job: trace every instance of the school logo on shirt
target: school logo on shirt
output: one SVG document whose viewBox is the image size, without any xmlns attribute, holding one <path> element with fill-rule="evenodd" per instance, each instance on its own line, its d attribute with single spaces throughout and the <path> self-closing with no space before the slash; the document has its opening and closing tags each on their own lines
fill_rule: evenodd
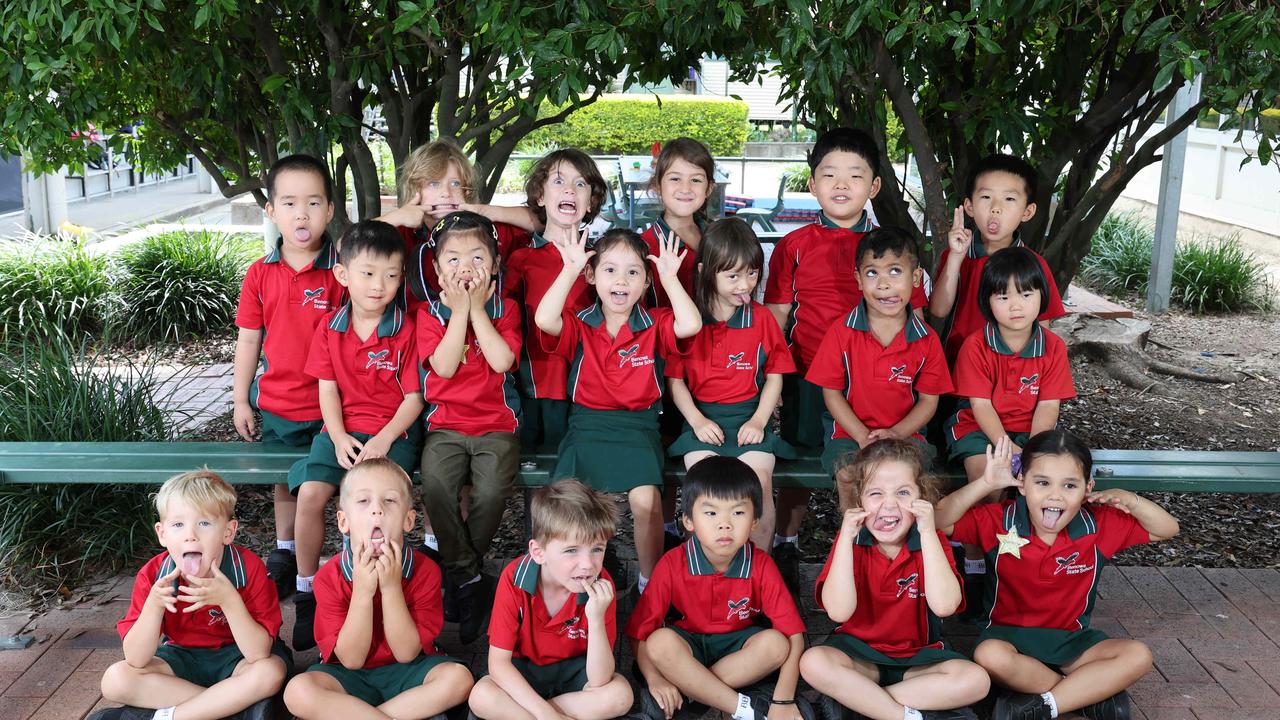
<svg viewBox="0 0 1280 720">
<path fill-rule="evenodd" d="M 734 369 L 742 371 L 750 371 L 754 370 L 753 364 L 749 361 L 745 360 L 746 356 L 746 351 L 730 354 L 725 369 Z"/>
<path fill-rule="evenodd" d="M 1064 557 L 1055 557 L 1056 567 L 1053 574 L 1057 575 L 1064 572 L 1069 575 L 1079 574 L 1089 572 L 1093 570 L 1093 565 L 1086 562 L 1077 564 L 1076 561 L 1081 557 L 1078 551 L 1070 554 Z"/>
<path fill-rule="evenodd" d="M 912 384 L 914 380 L 914 376 L 906 374 L 908 367 L 905 363 L 904 365 L 890 367 L 890 373 L 889 382 L 893 383 Z"/>
<path fill-rule="evenodd" d="M 385 370 L 394 372 L 398 369 L 394 361 L 387 359 L 389 356 L 389 349 L 383 349 L 379 351 L 368 351 L 368 360 L 366 364 L 365 369 Z"/>
<path fill-rule="evenodd" d="M 616 351 L 620 359 L 619 364 L 619 368 L 625 367 L 629 364 L 632 368 L 645 366 L 654 364 L 654 360 L 650 357 L 639 352 L 640 344 L 636 343 L 627 348 L 621 348 Z"/>
<path fill-rule="evenodd" d="M 562 626 L 560 634 L 574 640 L 583 640 L 587 639 L 587 629 L 578 627 L 580 618 L 576 616 L 566 620 Z"/>
<path fill-rule="evenodd" d="M 324 286 L 316 288 L 303 290 L 304 297 L 300 306 L 305 307 L 309 304 L 313 306 L 316 310 L 326 311 L 330 309 L 330 305 L 328 300 L 322 297 L 325 291 Z"/>
<path fill-rule="evenodd" d="M 1028 377 L 1024 376 L 1020 376 L 1020 382 L 1018 394 L 1022 394 L 1023 391 L 1028 391 L 1033 395 L 1038 395 L 1039 391 L 1039 373 L 1035 373 Z"/>
<path fill-rule="evenodd" d="M 220 609 L 211 607 L 208 610 L 209 619 L 208 626 L 212 627 L 220 625 L 226 625 L 227 623 L 224 613 Z"/>
<path fill-rule="evenodd" d="M 728 609 L 726 620 L 732 619 L 736 618 L 740 620 L 749 620 L 754 612 L 759 611 L 750 607 L 750 597 L 744 597 L 737 601 L 727 600 Z"/>
<path fill-rule="evenodd" d="M 904 578 L 897 579 L 898 590 L 895 597 L 900 598 L 904 593 L 908 594 L 909 599 L 915 599 L 919 597 L 919 590 L 917 583 L 919 577 L 919 573 L 914 573 Z"/>
</svg>

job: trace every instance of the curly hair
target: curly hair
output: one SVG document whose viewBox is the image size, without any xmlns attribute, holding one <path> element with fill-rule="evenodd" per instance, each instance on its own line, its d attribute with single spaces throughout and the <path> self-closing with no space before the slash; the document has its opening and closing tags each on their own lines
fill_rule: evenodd
<svg viewBox="0 0 1280 720">
<path fill-rule="evenodd" d="M 942 497 L 943 481 L 928 470 L 928 461 L 918 442 L 906 439 L 883 439 L 872 443 L 853 454 L 847 455 L 839 461 L 836 472 L 837 482 L 848 485 L 852 490 L 850 497 L 860 497 L 862 490 L 871 474 L 882 464 L 888 462 L 901 462 L 907 465 L 915 478 L 923 499 L 936 504 Z"/>
<path fill-rule="evenodd" d="M 553 151 L 539 160 L 527 178 L 525 185 L 528 207 L 541 222 L 546 222 L 546 210 L 540 203 L 543 197 L 543 189 L 547 180 L 560 163 L 567 163 L 576 169 L 589 186 L 591 192 L 589 204 L 583 220 L 588 223 L 593 221 L 603 206 L 607 190 L 605 181 L 594 161 L 585 153 L 572 147 Z"/>
</svg>

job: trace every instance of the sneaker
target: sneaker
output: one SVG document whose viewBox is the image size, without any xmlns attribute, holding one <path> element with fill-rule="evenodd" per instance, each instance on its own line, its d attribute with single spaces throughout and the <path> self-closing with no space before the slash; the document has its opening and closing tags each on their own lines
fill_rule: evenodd
<svg viewBox="0 0 1280 720">
<path fill-rule="evenodd" d="M 822 694 L 820 698 L 817 715 L 822 720 L 867 720 L 866 717 L 856 712 L 845 707 L 833 698 Z"/>
<path fill-rule="evenodd" d="M 297 564 L 294 552 L 281 548 L 276 548 L 269 555 L 266 561 L 266 566 L 269 576 L 275 584 L 279 600 L 283 600 L 296 591 Z"/>
<path fill-rule="evenodd" d="M 235 720 L 272 720 L 275 716 L 273 704 L 274 698 L 265 698 L 255 703 L 238 714 L 234 716 Z"/>
<path fill-rule="evenodd" d="M 493 596 L 493 584 L 489 578 L 482 574 L 480 579 L 465 585 L 457 590 L 456 598 L 459 621 L 459 640 L 464 645 L 469 645 L 483 635 L 488 622 Z"/>
<path fill-rule="evenodd" d="M 995 703 L 991 720 L 1051 720 L 1050 708 L 1040 694 L 1010 693 L 1000 694 Z"/>
<path fill-rule="evenodd" d="M 773 551 L 773 558 L 778 568 L 785 585 L 793 596 L 799 596 L 800 586 L 800 567 L 801 555 L 796 543 L 786 542 L 776 546 Z"/>
<path fill-rule="evenodd" d="M 295 612 L 295 622 L 293 631 L 292 644 L 293 650 L 300 652 L 316 647 L 314 636 L 314 620 L 316 608 L 316 600 L 313 592 L 298 592 L 294 598 Z"/>
<path fill-rule="evenodd" d="M 924 720 L 977 720 L 977 716 L 974 710 L 968 706 L 962 708 L 947 710 L 930 710 L 922 711 L 922 716 Z"/>
<path fill-rule="evenodd" d="M 451 580 L 448 574 L 442 572 L 442 581 L 441 586 L 443 615 L 446 622 L 459 623 L 459 617 L 457 599 L 458 590 Z"/>
<path fill-rule="evenodd" d="M 123 706 L 119 707 L 107 708 L 97 712 L 90 716 L 87 720 L 151 720 L 154 716 L 156 710 L 138 708 L 130 706 Z"/>
<path fill-rule="evenodd" d="M 1131 715 L 1129 694 L 1123 690 L 1108 698 L 1083 708 L 1079 711 L 1089 720 L 1129 720 Z"/>
</svg>

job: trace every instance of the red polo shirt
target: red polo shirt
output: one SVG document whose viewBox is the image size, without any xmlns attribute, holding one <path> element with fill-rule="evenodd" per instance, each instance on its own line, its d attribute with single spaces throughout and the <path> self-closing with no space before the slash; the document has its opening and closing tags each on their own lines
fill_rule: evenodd
<svg viewBox="0 0 1280 720">
<path fill-rule="evenodd" d="M 452 311 L 438 300 L 420 306 L 416 325 L 421 373 L 421 384 L 427 404 L 425 420 L 427 430 L 447 429 L 473 436 L 494 432 L 515 432 L 518 426 L 519 404 L 512 373 L 498 373 L 491 368 L 476 341 L 473 327 L 468 322 L 463 359 L 452 378 L 444 378 L 432 371 L 429 359 L 443 340 Z M 485 310 L 497 331 L 518 359 L 521 347 L 519 312 L 514 302 L 496 294 L 486 302 Z"/>
<path fill-rule="evenodd" d="M 660 215 L 655 221 L 645 228 L 641 235 L 647 246 L 649 253 L 656 257 L 660 255 L 661 249 L 658 234 L 659 229 L 669 237 L 675 236 L 677 243 L 677 251 L 687 252 L 677 273 L 678 280 L 687 293 L 692 297 L 698 254 L 697 250 L 687 245 L 667 224 L 664 217 Z M 656 277 L 645 300 L 652 307 L 670 307 L 670 300 Z M 702 222 L 695 220 L 701 230 L 704 226 Z"/>
<path fill-rule="evenodd" d="M 956 395 L 965 398 L 983 398 L 991 400 L 1006 433 L 1030 432 L 1036 405 L 1043 400 L 1064 400 L 1076 397 L 1065 343 L 1053 333 L 1035 325 L 1030 339 L 1021 352 L 1015 354 L 1004 341 L 996 326 L 987 323 L 982 333 L 974 333 L 965 340 L 954 368 Z M 949 430 L 953 440 L 980 429 L 971 408 L 965 407 L 957 412 L 957 421 Z"/>
<path fill-rule="evenodd" d="M 797 366 L 802 371 L 807 370 L 830 326 L 861 301 L 862 295 L 857 284 L 857 246 L 863 235 L 876 227 L 864 210 L 862 218 L 852 228 L 846 229 L 833 224 L 822 212 L 818 222 L 803 226 L 789 233 L 777 244 L 770 257 L 764 303 L 792 305 L 788 336 Z M 914 289 L 911 301 L 913 307 L 928 307 L 923 287 Z"/>
<path fill-rule="evenodd" d="M 757 624 L 759 616 L 766 618 L 776 630 L 788 636 L 804 632 L 805 626 L 772 558 L 748 541 L 738 552 L 724 573 L 717 573 L 695 537 L 668 552 L 661 558 L 627 625 L 627 636 L 642 641 L 663 625 L 669 609 L 674 607 L 682 617 L 674 622 L 677 627 L 696 634 L 720 634 L 738 631 Z"/>
<path fill-rule="evenodd" d="M 251 617 L 274 639 L 278 634 L 282 621 L 274 584 L 268 576 L 263 562 L 251 550 L 233 544 L 225 546 L 219 568 L 237 590 Z M 235 644 L 233 633 L 219 606 L 204 607 L 192 612 L 183 612 L 192 604 L 178 601 L 177 612 L 164 611 L 161 629 L 163 643 L 188 648 L 216 649 Z M 122 640 L 138 620 L 144 605 L 157 579 L 173 571 L 176 565 L 167 551 L 152 557 L 136 575 L 128 610 L 124 618 L 117 623 L 117 630 Z M 185 584 L 184 578 L 179 575 L 178 584 Z"/>
<path fill-rule="evenodd" d="M 978 304 L 989 300 L 977 298 L 982 271 L 989 257 L 979 236 L 976 232 L 960 268 L 957 288 L 944 348 L 949 359 L 956 358 L 966 337 L 980 330 L 987 324 Z M 1048 302 L 1046 310 L 1038 316 L 1038 320 L 1049 320 L 1066 315 L 1053 275 L 1044 259 L 1037 252 L 1036 255 L 1047 282 Z M 938 265 L 938 278 L 946 266 L 950 250 L 945 246 Z M 1019 238 L 1015 235 L 1012 247 L 1025 245 Z"/>
<path fill-rule="evenodd" d="M 316 258 L 304 269 L 296 271 L 283 261 L 279 241 L 274 251 L 249 267 L 243 283 L 235 320 L 238 327 L 250 330 L 263 330 L 264 371 L 258 382 L 258 395 L 254 402 L 257 407 L 290 421 L 305 422 L 321 419 L 316 379 L 304 372 L 309 348 L 316 327 L 328 313 L 341 305 L 345 299 L 345 290 L 331 270 L 337 259 L 337 252 L 326 233 Z"/>
<path fill-rule="evenodd" d="M 519 376 L 524 397 L 563 400 L 567 398 L 568 361 L 564 358 L 547 352 L 532 335 L 537 332 L 533 320 L 538 305 L 563 268 L 563 261 L 556 246 L 535 233 L 529 246 L 515 250 L 508 262 L 503 281 L 505 294 L 522 305 L 525 324 L 523 352 Z M 594 294 L 580 274 L 573 284 L 564 307 L 575 312 L 588 306 L 593 302 Z"/>
<path fill-rule="evenodd" d="M 416 369 L 417 355 L 413 324 L 406 321 L 404 312 L 393 303 L 388 304 L 376 330 L 364 341 L 350 328 L 352 307 L 350 301 L 317 327 L 305 371 L 318 379 L 336 381 L 342 402 L 343 424 L 347 432 L 359 432 L 374 435 L 381 431 L 395 415 L 407 394 L 416 394 L 420 388 L 419 375 Z"/>
<path fill-rule="evenodd" d="M 489 644 L 493 647 L 511 651 L 514 657 L 527 659 L 534 664 L 541 666 L 584 655 L 587 651 L 589 626 L 586 613 L 587 593 L 579 593 L 568 599 L 553 617 L 548 610 L 539 587 L 540 566 L 527 554 L 507 564 L 498 581 L 489 627 Z M 616 641 L 616 595 L 606 610 L 606 632 L 611 648 Z M 613 582 L 607 572 L 602 569 L 600 577 Z"/>
<path fill-rule="evenodd" d="M 763 305 L 753 302 L 738 308 L 726 322 L 718 322 L 704 317 L 703 329 L 693 339 L 692 346 L 686 355 L 674 358 L 666 367 L 666 376 L 684 379 L 697 402 L 729 404 L 750 400 L 758 396 L 768 374 L 795 373 L 795 364 L 776 321 Z"/>
<path fill-rule="evenodd" d="M 414 311 L 418 304 L 438 298 L 439 282 L 434 262 L 434 244 L 431 240 L 430 227 L 424 225 L 417 228 L 396 226 L 405 243 L 407 280 L 403 287 L 408 288 L 407 307 Z M 530 235 L 527 231 L 505 223 L 495 222 L 494 226 L 498 236 L 498 250 L 501 267 L 504 268 L 508 259 L 514 251 L 529 244 Z"/>
<path fill-rule="evenodd" d="M 987 625 L 996 625 L 1073 631 L 1089 627 L 1102 567 L 1115 553 L 1131 546 L 1150 542 L 1150 535 L 1132 515 L 1106 505 L 1084 505 L 1056 538 L 1052 547 L 1046 545 L 1036 534 L 1029 519 L 1025 498 L 1018 499 L 972 507 L 954 526 L 951 539 L 960 543 L 980 545 L 986 555 L 989 579 L 994 572 L 995 594 Z M 1020 547 L 1020 559 L 1009 553 L 1001 554 L 996 536 L 1013 532 L 1029 542 Z"/>
<path fill-rule="evenodd" d="M 872 430 L 889 428 L 903 419 L 917 402 L 917 393 L 941 395 L 952 391 L 952 385 L 941 347 L 936 335 L 908 309 L 904 328 L 888 347 L 884 347 L 870 330 L 865 303 L 859 303 L 843 322 L 834 324 L 824 339 L 805 378 L 814 385 L 842 391 L 858 419 Z M 829 439 L 851 437 L 839 423 L 834 423 Z"/>
<path fill-rule="evenodd" d="M 685 351 L 690 341 L 676 338 L 674 330 L 674 315 L 669 308 L 644 309 L 639 303 L 633 307 L 628 323 L 620 328 L 616 338 L 609 335 L 599 301 L 593 305 L 575 313 L 566 309 L 562 316 L 563 326 L 559 338 L 538 332 L 543 349 L 570 360 L 568 392 L 571 401 L 589 408 L 601 410 L 642 410 L 651 407 L 661 398 L 664 361 Z"/>
<path fill-rule="evenodd" d="M 341 554 L 323 565 L 313 580 L 316 605 L 314 632 L 322 663 L 341 663 L 334 653 L 338 636 L 346 620 L 353 592 L 352 573 L 352 554 L 349 547 L 345 547 Z M 417 629 L 423 652 L 429 655 L 437 654 L 435 641 L 443 625 L 441 590 L 441 573 L 436 564 L 406 544 L 402 564 L 402 590 L 406 605 Z M 372 669 L 397 662 L 386 638 L 382 615 L 382 600 L 378 589 L 372 601 L 372 631 L 369 651 L 362 669 Z"/>
<path fill-rule="evenodd" d="M 835 631 L 851 635 L 889 657 L 912 657 L 924 648 L 943 648 L 940 619 L 930 611 L 926 598 L 924 566 L 918 529 L 913 525 L 909 532 L 906 543 L 893 560 L 879 550 L 871 533 L 864 526 L 853 541 L 853 569 L 857 603 L 853 615 Z M 815 589 L 817 606 L 823 609 L 822 594 L 834 554 L 833 547 L 817 580 Z M 962 581 L 945 535 L 938 531 L 938 537 L 951 569 L 958 582 Z"/>
</svg>

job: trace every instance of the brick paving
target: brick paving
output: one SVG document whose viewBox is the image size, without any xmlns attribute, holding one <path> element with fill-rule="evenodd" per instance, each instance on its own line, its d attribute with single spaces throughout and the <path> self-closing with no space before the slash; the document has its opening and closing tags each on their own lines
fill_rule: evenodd
<svg viewBox="0 0 1280 720">
<path fill-rule="evenodd" d="M 180 434 L 196 430 L 232 409 L 233 363 L 220 363 L 206 366 L 188 366 L 157 370 L 163 379 L 158 382 L 154 395 L 158 407 L 165 412 L 172 427 Z"/>
<path fill-rule="evenodd" d="M 1276 720 L 1280 711 L 1280 570 L 1113 567 L 1105 571 L 1093 625 L 1116 636 L 1140 638 L 1152 648 L 1156 668 L 1131 688 L 1136 720 Z M 92 600 L 32 617 L 25 615 L 0 617 L 0 637 L 20 633 L 35 637 L 36 643 L 24 650 L 0 650 L 0 720 L 79 720 L 98 708 L 110 706 L 99 696 L 98 685 L 103 669 L 123 657 L 113 624 L 125 611 L 132 578 L 121 576 L 97 588 Z M 444 650 L 467 661 L 475 671 L 484 668 L 484 641 L 461 647 L 454 626 L 448 624 L 439 642 Z M 834 625 L 805 599 L 811 642 L 820 642 Z M 973 627 L 949 621 L 946 633 L 959 650 L 970 651 L 977 634 Z M 284 603 L 285 638 L 291 634 L 293 605 Z M 315 651 L 297 654 L 296 664 L 303 667 L 316 659 Z M 803 569 L 810 581 L 819 568 L 814 564 Z"/>
</svg>

